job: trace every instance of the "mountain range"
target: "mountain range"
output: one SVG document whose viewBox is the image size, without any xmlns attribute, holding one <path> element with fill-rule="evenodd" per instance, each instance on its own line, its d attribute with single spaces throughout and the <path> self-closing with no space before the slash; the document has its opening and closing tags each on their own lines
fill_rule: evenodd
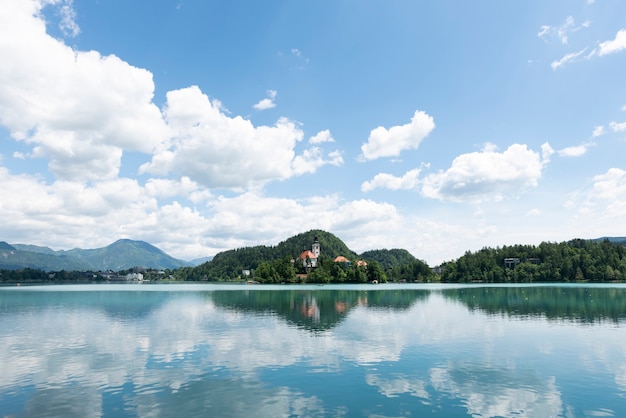
<svg viewBox="0 0 626 418">
<path fill-rule="evenodd" d="M 321 230 L 312 230 L 294 236 L 273 247 L 260 246 L 243 248 L 225 251 L 213 257 L 206 257 L 188 261 L 181 260 L 170 256 L 158 248 L 146 242 L 127 239 L 121 239 L 105 247 L 93 249 L 52 250 L 48 247 L 24 244 L 9 244 L 0 240 L 0 269 L 13 270 L 29 268 L 47 271 L 120 271 L 137 267 L 174 270 L 183 267 L 191 267 L 200 266 L 197 273 L 222 276 L 237 274 L 243 269 L 255 266 L 260 262 L 288 255 L 295 256 L 305 249 L 310 247 L 310 243 L 317 237 L 321 244 L 325 255 L 331 257 L 342 255 L 352 258 L 373 259 L 379 262 L 385 268 L 389 268 L 396 264 L 410 262 L 416 259 L 405 250 L 398 249 L 388 250 L 374 250 L 358 255 L 347 247 L 341 240 L 332 234 Z M 591 241 L 600 241 L 607 240 L 614 243 L 626 245 L 626 237 L 602 237 Z"/>
<path fill-rule="evenodd" d="M 156 247 L 146 242 L 126 239 L 121 239 L 105 247 L 90 249 L 53 250 L 47 247 L 23 244 L 10 244 L 0 241 L 0 269 L 11 270 L 29 268 L 47 271 L 105 271 L 109 270 L 116 271 L 126 270 L 136 267 L 159 269 L 176 269 L 182 267 L 187 267 L 195 265 L 194 263 L 180 260 L 170 256 Z"/>
</svg>

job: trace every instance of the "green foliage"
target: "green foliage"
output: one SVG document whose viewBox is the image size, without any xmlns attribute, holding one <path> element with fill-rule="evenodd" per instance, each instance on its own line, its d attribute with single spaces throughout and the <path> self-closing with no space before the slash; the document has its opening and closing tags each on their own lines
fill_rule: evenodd
<svg viewBox="0 0 626 418">
<path fill-rule="evenodd" d="M 297 258 L 301 254 L 303 250 L 310 250 L 316 236 L 320 244 L 323 255 L 332 259 L 340 255 L 342 255 L 350 259 L 356 258 L 356 254 L 348 248 L 344 242 L 333 234 L 322 230 L 310 230 L 310 231 L 296 235 L 280 243 L 275 248 L 277 258 L 287 255 Z"/>
<path fill-rule="evenodd" d="M 575 239 L 567 242 L 557 243 L 542 242 L 539 246 L 522 245 L 506 246 L 499 248 L 485 248 L 473 253 L 467 252 L 457 260 L 446 263 L 440 281 L 453 283 L 460 282 L 512 282 L 516 283 L 531 282 L 553 282 L 584 281 L 597 282 L 626 280 L 626 247 L 608 240 L 598 241 Z M 520 262 L 512 268 L 505 267 L 504 258 L 517 258 Z"/>
<path fill-rule="evenodd" d="M 263 246 L 249 247 L 226 251 L 218 254 L 210 261 L 194 268 L 182 268 L 173 273 L 178 280 L 194 280 L 225 281 L 243 279 L 242 270 L 250 270 L 255 281 L 262 283 L 284 283 L 298 282 L 321 283 L 365 283 L 373 281 L 384 282 L 391 280 L 401 280 L 414 282 L 430 281 L 435 278 L 427 264 L 417 259 L 404 249 L 385 249 L 368 251 L 358 256 L 333 234 L 320 230 L 311 230 L 290 238 L 273 247 Z M 322 249 L 316 268 L 304 267 L 299 257 L 303 250 L 309 250 L 316 237 Z M 336 263 L 332 261 L 338 256 L 345 256 L 350 263 Z M 357 264 L 357 260 L 366 260 L 367 266 L 361 266 Z"/>
<path fill-rule="evenodd" d="M 0 270 L 0 283 L 33 283 L 56 282 L 90 282 L 103 280 L 103 277 L 94 272 L 72 271 L 61 270 L 56 272 L 46 272 L 40 269 L 23 268 L 25 269 Z"/>
<path fill-rule="evenodd" d="M 332 258 L 342 255 L 348 258 L 356 258 L 356 254 L 352 251 L 338 238 L 333 234 L 320 230 L 312 230 L 292 237 L 273 247 L 265 246 L 246 247 L 227 251 L 218 254 L 210 261 L 194 268 L 185 268 L 177 270 L 174 274 L 179 280 L 199 280 L 220 281 L 235 280 L 241 277 L 243 269 L 254 271 L 254 280 L 265 283 L 295 282 L 296 273 L 311 273 L 311 277 L 307 277 L 307 281 L 314 282 L 328 282 L 331 277 Z M 306 271 L 302 266 L 299 256 L 305 249 L 310 250 L 316 236 L 321 247 L 322 255 L 318 261 L 319 267 L 314 271 Z"/>
<path fill-rule="evenodd" d="M 380 264 L 381 267 L 385 272 L 396 266 L 401 265 L 406 265 L 416 261 L 416 258 L 404 249 L 378 249 L 364 252 L 360 256 L 361 259 L 366 260 L 375 261 Z"/>
</svg>

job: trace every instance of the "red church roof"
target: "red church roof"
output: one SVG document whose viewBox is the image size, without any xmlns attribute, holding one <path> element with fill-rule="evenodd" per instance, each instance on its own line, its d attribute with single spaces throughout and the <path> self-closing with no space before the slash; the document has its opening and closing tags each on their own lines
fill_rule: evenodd
<svg viewBox="0 0 626 418">
<path fill-rule="evenodd" d="M 314 259 L 316 258 L 314 254 L 309 250 L 304 250 L 300 255 L 300 259 L 306 259 L 307 257 L 310 259 Z"/>
</svg>

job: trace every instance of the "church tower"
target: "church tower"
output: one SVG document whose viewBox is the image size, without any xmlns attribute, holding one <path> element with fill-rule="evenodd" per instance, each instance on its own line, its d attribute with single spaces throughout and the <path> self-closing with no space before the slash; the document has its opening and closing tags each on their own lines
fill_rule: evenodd
<svg viewBox="0 0 626 418">
<path fill-rule="evenodd" d="M 319 258 L 320 253 L 321 249 L 320 244 L 318 241 L 318 237 L 316 236 L 315 235 L 314 241 L 312 245 L 312 252 L 314 256 L 316 259 Z"/>
</svg>

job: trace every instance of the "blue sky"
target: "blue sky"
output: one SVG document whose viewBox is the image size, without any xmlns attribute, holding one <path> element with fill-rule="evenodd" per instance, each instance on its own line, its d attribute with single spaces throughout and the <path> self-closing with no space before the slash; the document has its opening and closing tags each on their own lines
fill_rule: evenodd
<svg viewBox="0 0 626 418">
<path fill-rule="evenodd" d="M 271 244 L 316 227 L 334 233 L 357 252 L 378 248 L 403 248 L 432 265 L 461 256 L 465 251 L 511 244 L 626 235 L 626 3 L 617 0 L 537 1 L 239 1 L 4 0 L 0 18 L 0 240 L 41 245 L 58 249 L 102 247 L 122 237 L 148 241 L 177 258 L 190 259 L 248 245 Z"/>
</svg>

